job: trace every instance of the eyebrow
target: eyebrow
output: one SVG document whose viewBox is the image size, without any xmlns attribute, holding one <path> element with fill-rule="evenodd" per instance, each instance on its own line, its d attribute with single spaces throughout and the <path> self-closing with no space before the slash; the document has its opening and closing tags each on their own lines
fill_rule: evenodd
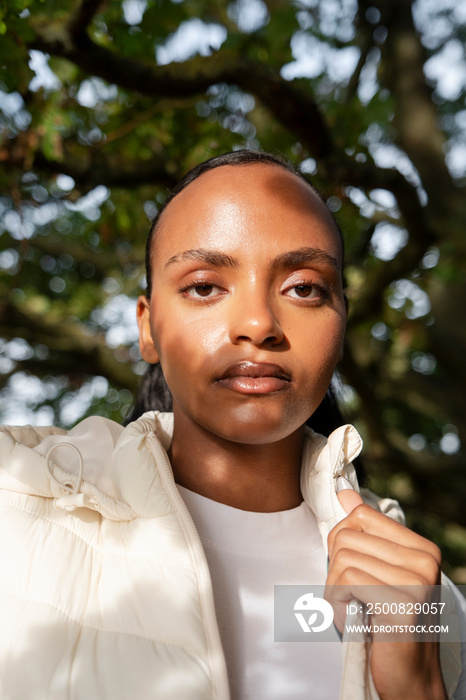
<svg viewBox="0 0 466 700">
<path fill-rule="evenodd" d="M 272 265 L 274 269 L 294 269 L 310 263 L 321 263 L 330 265 L 339 271 L 340 267 L 338 260 L 327 252 L 319 248 L 304 247 L 296 250 L 281 254 L 273 260 Z"/>
<path fill-rule="evenodd" d="M 327 252 L 318 248 L 306 247 L 284 253 L 276 257 L 272 262 L 272 267 L 274 270 L 285 269 L 294 269 L 310 263 L 322 263 L 330 265 L 339 271 L 340 267 L 338 260 Z M 214 267 L 221 267 L 240 268 L 240 263 L 236 258 L 221 252 L 213 250 L 197 249 L 194 249 L 185 251 L 170 258 L 166 263 L 165 268 L 172 264 L 181 262 L 194 260 L 203 262 Z"/>
<path fill-rule="evenodd" d="M 239 262 L 233 257 L 218 251 L 201 249 L 193 249 L 185 251 L 170 258 L 166 263 L 165 268 L 172 264 L 187 261 L 197 260 L 216 267 L 231 267 L 235 268 L 239 267 Z"/>
</svg>

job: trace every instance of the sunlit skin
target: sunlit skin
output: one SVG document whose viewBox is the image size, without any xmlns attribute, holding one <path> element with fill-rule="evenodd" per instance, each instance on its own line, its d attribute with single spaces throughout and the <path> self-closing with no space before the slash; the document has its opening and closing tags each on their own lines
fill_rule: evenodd
<svg viewBox="0 0 466 700">
<path fill-rule="evenodd" d="M 178 194 L 163 213 L 153 246 L 152 297 L 138 299 L 141 356 L 150 363 L 160 362 L 173 397 L 174 431 L 170 455 L 176 482 L 213 500 L 244 510 L 271 512 L 296 507 L 301 501 L 299 475 L 305 421 L 320 404 L 342 352 L 347 309 L 342 287 L 340 238 L 328 211 L 315 193 L 296 176 L 275 165 L 259 164 L 243 166 L 222 166 L 204 174 Z M 440 555 L 431 543 L 365 505 L 360 505 L 357 494 L 342 493 L 338 496 L 348 515 L 329 535 L 329 584 L 345 584 L 350 601 L 352 586 L 367 583 L 434 584 L 439 582 Z M 438 644 L 375 644 L 371 661 L 373 678 L 382 700 L 446 699 L 438 661 Z"/>
</svg>

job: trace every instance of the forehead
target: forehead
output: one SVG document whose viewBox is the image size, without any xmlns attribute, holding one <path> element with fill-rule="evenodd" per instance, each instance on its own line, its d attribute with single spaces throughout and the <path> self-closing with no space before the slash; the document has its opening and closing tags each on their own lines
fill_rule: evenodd
<svg viewBox="0 0 466 700">
<path fill-rule="evenodd" d="M 316 192 L 296 175 L 277 165 L 260 163 L 252 165 L 221 166 L 203 174 L 184 189 L 173 199 L 164 211 L 159 222 L 152 251 L 156 262 L 162 263 L 170 257 L 188 249 L 199 248 L 240 252 L 244 255 L 257 250 L 258 246 L 272 254 L 308 246 L 322 248 L 341 261 L 342 249 L 340 236 L 332 217 Z"/>
</svg>

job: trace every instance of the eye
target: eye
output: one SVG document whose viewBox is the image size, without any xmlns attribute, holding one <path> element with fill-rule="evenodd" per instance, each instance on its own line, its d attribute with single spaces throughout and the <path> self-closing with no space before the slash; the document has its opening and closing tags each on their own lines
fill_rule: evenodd
<svg viewBox="0 0 466 700">
<path fill-rule="evenodd" d="M 321 287 L 317 285 L 311 284 L 300 284 L 287 288 L 284 293 L 292 298 L 306 299 L 308 300 L 321 299 L 325 297 L 325 290 Z"/>
<path fill-rule="evenodd" d="M 215 285 L 211 284 L 194 284 L 181 290 L 185 295 L 193 299 L 211 298 L 216 296 L 222 292 L 221 288 Z"/>
</svg>

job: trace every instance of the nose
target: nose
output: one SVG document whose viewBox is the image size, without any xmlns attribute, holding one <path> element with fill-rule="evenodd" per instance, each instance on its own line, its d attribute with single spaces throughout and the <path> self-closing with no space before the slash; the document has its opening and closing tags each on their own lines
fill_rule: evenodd
<svg viewBox="0 0 466 700">
<path fill-rule="evenodd" d="M 243 342 L 250 342 L 255 345 L 260 346 L 264 344 L 278 345 L 282 342 L 284 335 L 280 322 L 268 299 L 264 298 L 258 298 L 252 299 L 250 295 L 247 299 L 239 299 L 235 300 L 234 308 L 231 311 L 229 329 L 230 339 L 233 344 L 237 344 Z"/>
</svg>

